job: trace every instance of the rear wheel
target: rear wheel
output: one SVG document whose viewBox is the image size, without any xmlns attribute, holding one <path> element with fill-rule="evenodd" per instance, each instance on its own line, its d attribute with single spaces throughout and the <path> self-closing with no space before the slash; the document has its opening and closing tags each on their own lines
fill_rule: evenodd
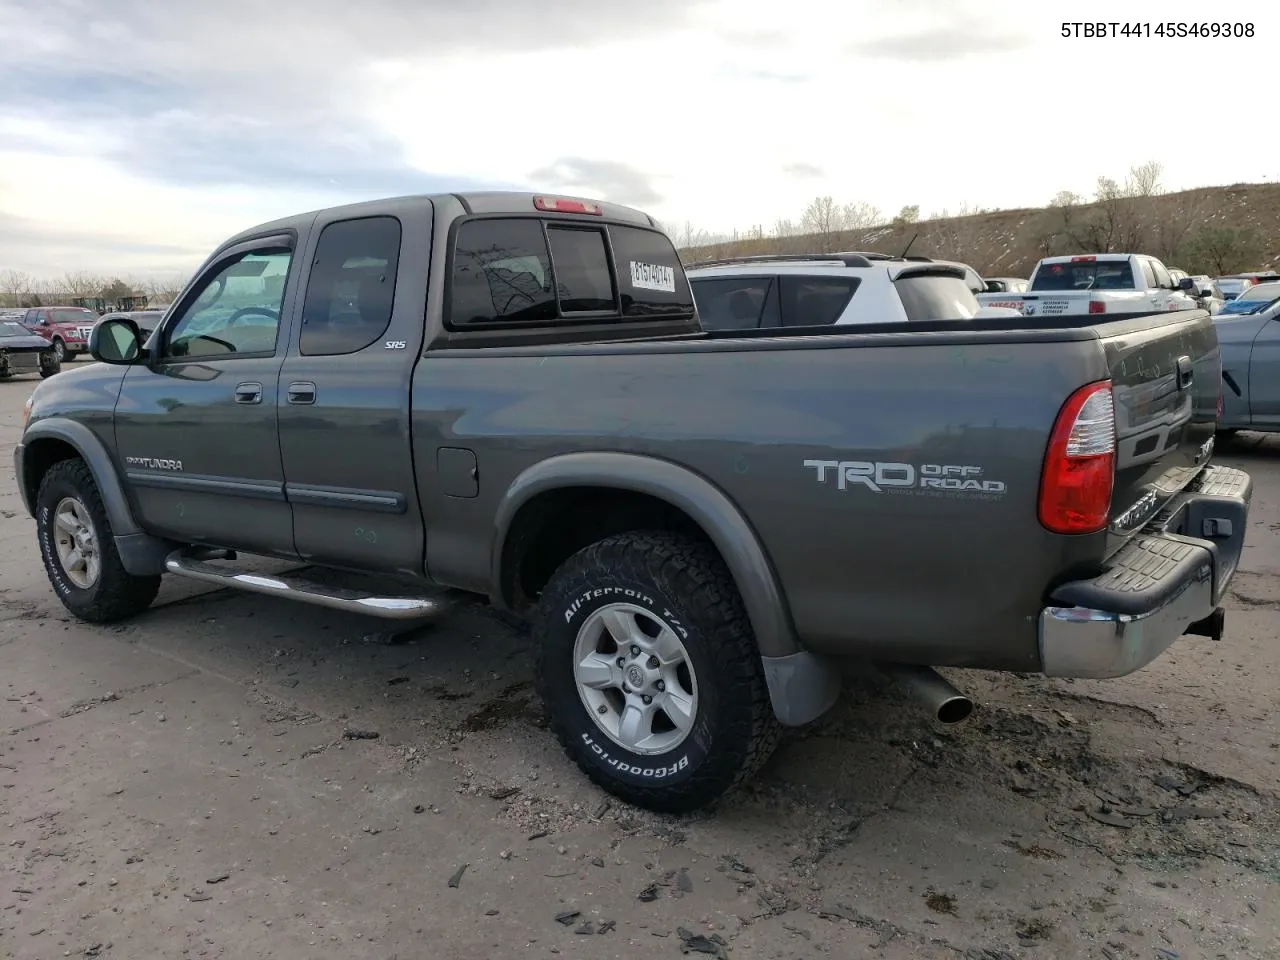
<svg viewBox="0 0 1280 960">
<path fill-rule="evenodd" d="M 57 374 L 61 371 L 61 363 L 53 351 L 46 351 L 40 355 L 40 371 L 41 377 L 46 379 Z"/>
<path fill-rule="evenodd" d="M 98 488 L 86 464 L 80 459 L 67 459 L 54 464 L 43 477 L 36 499 L 37 535 L 44 565 L 51 584 L 64 606 L 79 618 L 91 622 L 108 622 L 125 618 L 145 610 L 155 598 L 161 581 L 159 576 L 137 577 L 125 570 L 115 546 L 112 531 Z"/>
<path fill-rule="evenodd" d="M 769 701 L 752 630 L 735 586 L 719 555 L 706 543 L 664 532 L 615 535 L 581 550 L 562 565 L 542 594 L 533 634 L 538 645 L 538 687 L 552 727 L 567 753 L 594 782 L 621 799 L 656 811 L 682 812 L 704 807 L 755 773 L 771 755 L 781 735 Z"/>
</svg>

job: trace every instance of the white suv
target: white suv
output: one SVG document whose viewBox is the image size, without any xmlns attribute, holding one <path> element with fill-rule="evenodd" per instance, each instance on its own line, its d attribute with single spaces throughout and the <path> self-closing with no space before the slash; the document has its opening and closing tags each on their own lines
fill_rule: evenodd
<svg viewBox="0 0 1280 960">
<path fill-rule="evenodd" d="M 748 257 L 691 263 L 686 267 L 704 329 L 713 331 L 938 321 L 1017 315 L 1017 311 L 981 307 L 971 287 L 976 273 L 967 265 L 918 257 L 905 258 L 875 253 L 839 253 Z"/>
</svg>

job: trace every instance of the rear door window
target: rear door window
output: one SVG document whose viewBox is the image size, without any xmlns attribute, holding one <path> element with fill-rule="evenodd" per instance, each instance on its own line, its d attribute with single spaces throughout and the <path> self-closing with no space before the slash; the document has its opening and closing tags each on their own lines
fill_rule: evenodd
<svg viewBox="0 0 1280 960">
<path fill-rule="evenodd" d="M 349 354 L 364 349 L 382 337 L 391 321 L 401 241 L 401 224 L 394 216 L 376 216 L 330 223 L 323 228 L 318 241 L 305 294 L 299 352 L 308 356 Z"/>
<path fill-rule="evenodd" d="M 861 279 L 854 277 L 813 277 L 783 276 L 779 278 L 781 322 L 784 327 L 805 327 L 833 325 L 841 317 L 858 287 Z"/>
<path fill-rule="evenodd" d="M 496 325 L 540 325 L 563 321 L 648 319 L 669 315 L 693 316 L 693 294 L 671 241 L 658 231 L 612 224 L 595 224 L 510 217 L 469 220 L 459 226 L 455 239 L 447 309 L 448 325 L 454 328 Z"/>
<path fill-rule="evenodd" d="M 1146 290 L 1155 289 L 1157 285 L 1156 277 L 1150 261 L 1145 259 L 1140 261 Z"/>
<path fill-rule="evenodd" d="M 1174 284 L 1171 276 L 1165 267 L 1157 261 L 1151 261 L 1153 271 L 1155 275 L 1156 287 L 1162 289 L 1171 288 Z"/>
<path fill-rule="evenodd" d="M 929 274 L 910 274 L 898 278 L 893 285 L 903 305 L 908 322 L 969 319 L 975 317 L 980 305 L 964 279 L 951 275 Z"/>
<path fill-rule="evenodd" d="M 757 329 L 763 326 L 778 327 L 776 300 L 770 297 L 772 279 L 767 277 L 740 277 L 736 278 L 704 278 L 691 281 L 703 329 L 710 331 Z M 772 322 L 762 323 L 767 310 Z"/>
</svg>

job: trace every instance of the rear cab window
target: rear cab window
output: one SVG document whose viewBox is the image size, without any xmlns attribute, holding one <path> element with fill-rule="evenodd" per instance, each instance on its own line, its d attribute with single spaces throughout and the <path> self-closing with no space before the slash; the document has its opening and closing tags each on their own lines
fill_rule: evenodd
<svg viewBox="0 0 1280 960">
<path fill-rule="evenodd" d="M 1077 261 L 1042 264 L 1037 270 L 1030 287 L 1031 292 L 1057 292 L 1103 290 L 1136 290 L 1132 267 L 1128 260 L 1110 261 L 1082 260 Z"/>
<path fill-rule="evenodd" d="M 693 295 L 675 248 L 662 232 L 637 226 L 529 216 L 488 216 L 462 221 L 456 229 L 446 308 L 446 325 L 452 329 L 503 328 L 590 322 L 622 322 L 693 316 L 695 311 Z"/>
</svg>

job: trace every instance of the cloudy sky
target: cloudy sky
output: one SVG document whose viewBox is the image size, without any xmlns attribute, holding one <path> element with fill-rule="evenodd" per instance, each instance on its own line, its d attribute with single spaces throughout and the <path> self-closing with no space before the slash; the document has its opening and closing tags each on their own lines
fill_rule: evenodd
<svg viewBox="0 0 1280 960">
<path fill-rule="evenodd" d="M 820 193 L 895 210 L 1040 205 L 1061 188 L 1089 192 L 1096 178 L 1155 158 L 1171 187 L 1274 179 L 1274 138 L 1223 134 L 1250 123 L 1248 112 L 1273 85 L 1280 18 L 1259 0 L 1222 0 L 1211 7 L 1219 21 L 1254 23 L 1254 39 L 1063 39 L 1061 18 L 1082 20 L 1201 21 L 1209 7 L 1179 0 L 1034 4 L 1021 0 L 366 0 L 0 0 L 0 267 L 55 277 L 68 269 L 153 275 L 190 269 L 224 236 L 264 219 L 356 199 L 483 186 L 539 189 L 598 197 L 640 206 L 667 222 L 719 232 L 792 217 Z"/>
</svg>

